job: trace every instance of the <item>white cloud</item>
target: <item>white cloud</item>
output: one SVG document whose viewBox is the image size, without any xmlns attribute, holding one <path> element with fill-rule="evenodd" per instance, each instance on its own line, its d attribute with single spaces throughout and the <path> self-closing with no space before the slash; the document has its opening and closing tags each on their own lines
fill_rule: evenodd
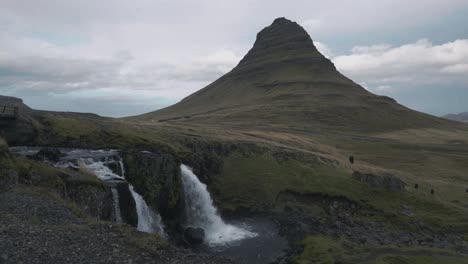
<svg viewBox="0 0 468 264">
<path fill-rule="evenodd" d="M 318 41 L 314 41 L 314 44 L 318 51 L 324 55 L 324 56 L 328 58 L 332 58 L 334 55 L 334 54 L 331 49 L 327 45 L 323 43 Z"/>
<path fill-rule="evenodd" d="M 422 39 L 414 43 L 402 45 L 397 47 L 392 47 L 386 44 L 381 45 L 353 47 L 351 55 L 345 55 L 337 56 L 332 59 L 338 69 L 345 74 L 359 82 L 365 82 L 369 85 L 374 84 L 374 86 L 399 83 L 401 87 L 410 82 L 412 86 L 416 83 L 442 83 L 448 79 L 468 83 L 467 71 L 468 69 L 468 39 L 461 39 L 439 45 L 435 45 L 426 39 Z"/>
<path fill-rule="evenodd" d="M 54 0 L 2 0 L 0 11 L 0 93 L 25 97 L 51 99 L 45 106 L 59 110 L 60 103 L 56 99 L 65 102 L 94 100 L 96 106 L 105 105 L 109 114 L 112 104 L 140 102 L 145 105 L 141 112 L 178 100 L 204 86 L 231 69 L 250 48 L 257 32 L 272 22 L 274 18 L 283 16 L 299 22 L 310 32 L 313 38 L 330 41 L 330 35 L 338 42 L 346 42 L 345 34 L 407 30 L 439 21 L 468 5 L 466 0 L 416 0 L 410 1 L 396 0 L 343 0 L 321 1 L 298 0 L 291 2 L 268 0 L 215 1 L 167 0 L 99 0 L 64 1 Z M 369 79 L 369 86 L 391 85 L 397 82 L 420 81 L 428 77 L 457 78 L 466 73 L 468 62 L 458 59 L 467 44 L 462 41 L 438 48 L 427 41 L 399 47 L 384 45 L 355 47 L 350 55 L 340 57 L 321 41 L 314 41 L 317 48 L 326 56 L 333 59 L 339 68 L 351 77 L 361 81 Z"/>
</svg>

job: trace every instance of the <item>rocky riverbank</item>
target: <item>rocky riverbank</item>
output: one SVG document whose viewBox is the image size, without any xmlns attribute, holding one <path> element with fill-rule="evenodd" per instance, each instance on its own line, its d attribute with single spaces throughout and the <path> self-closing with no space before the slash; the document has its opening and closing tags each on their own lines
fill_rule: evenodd
<svg viewBox="0 0 468 264">
<path fill-rule="evenodd" d="M 0 194 L 0 264 L 13 263 L 126 263 L 233 263 L 229 259 L 202 254 L 196 254 L 188 250 L 174 247 L 163 240 L 158 236 L 139 232 L 132 227 L 125 225 L 116 225 L 109 222 L 94 221 L 80 216 L 77 210 L 56 196 L 41 189 L 24 186 L 19 186 Z"/>
</svg>

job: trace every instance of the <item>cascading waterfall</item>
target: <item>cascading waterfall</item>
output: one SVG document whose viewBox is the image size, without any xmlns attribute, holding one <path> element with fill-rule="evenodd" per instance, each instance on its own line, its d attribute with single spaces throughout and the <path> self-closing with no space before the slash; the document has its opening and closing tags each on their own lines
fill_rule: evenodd
<svg viewBox="0 0 468 264">
<path fill-rule="evenodd" d="M 181 166 L 182 180 L 184 188 L 185 200 L 187 212 L 188 223 L 190 226 L 199 227 L 204 229 L 207 243 L 212 246 L 228 244 L 230 242 L 248 238 L 255 237 L 257 234 L 250 231 L 249 230 L 225 223 L 218 214 L 205 184 L 201 183 L 197 177 L 188 166 L 182 164 Z"/>
<path fill-rule="evenodd" d="M 81 168 L 88 170 L 102 180 L 110 184 L 113 198 L 114 221 L 118 223 L 123 223 L 120 206 L 119 195 L 116 185 L 125 181 L 125 168 L 122 160 L 117 150 L 97 150 L 75 149 L 60 149 L 66 155 L 58 162 L 53 165 L 62 168 L 71 168 L 77 170 Z M 135 202 L 138 219 L 138 230 L 149 233 L 153 233 L 158 232 L 162 237 L 167 237 L 160 215 L 156 213 L 147 205 L 142 196 L 135 191 L 133 186 L 129 183 L 129 188 Z M 18 147 L 9 149 L 14 153 L 26 156 L 30 156 L 39 152 L 40 148 Z M 113 163 L 117 163 L 120 165 L 121 175 L 116 174 L 108 167 Z"/>
<path fill-rule="evenodd" d="M 123 223 L 120 209 L 119 197 L 117 189 L 114 187 L 111 188 L 111 190 L 113 195 L 113 199 L 114 217 L 114 221 L 117 223 Z"/>
<path fill-rule="evenodd" d="M 164 227 L 161 220 L 160 216 L 151 210 L 144 200 L 142 196 L 135 191 L 133 186 L 129 183 L 129 188 L 130 190 L 136 205 L 136 209 L 138 217 L 138 222 L 137 229 L 140 231 L 150 233 L 154 233 L 156 232 L 165 237 Z M 95 161 L 92 159 L 81 159 L 81 163 L 87 168 L 95 173 L 97 177 L 105 181 L 120 180 L 125 180 L 125 168 L 121 158 L 118 162 L 121 168 L 122 176 L 113 173 L 111 169 L 105 165 L 105 162 L 99 161 Z M 112 188 L 114 202 L 114 206 L 119 209 L 115 209 L 116 219 L 120 219 L 120 223 L 122 221 L 120 214 L 120 209 L 118 206 L 118 193 L 116 189 Z M 111 162 L 115 162 L 115 160 L 111 160 Z"/>
<path fill-rule="evenodd" d="M 138 217 L 138 224 L 137 229 L 143 232 L 152 233 L 156 232 L 165 237 L 166 237 L 163 224 L 160 215 L 153 212 L 148 206 L 144 200 L 142 196 L 135 191 L 133 186 L 130 185 L 130 190 L 135 201 Z"/>
</svg>

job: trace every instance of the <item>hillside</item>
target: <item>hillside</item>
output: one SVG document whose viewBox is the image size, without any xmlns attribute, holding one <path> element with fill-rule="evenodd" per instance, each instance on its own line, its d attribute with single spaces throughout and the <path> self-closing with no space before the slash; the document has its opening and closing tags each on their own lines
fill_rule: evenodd
<svg viewBox="0 0 468 264">
<path fill-rule="evenodd" d="M 463 112 L 465 113 L 453 114 L 449 114 L 442 117 L 448 119 L 461 122 L 468 123 L 468 112 Z"/>
<path fill-rule="evenodd" d="M 139 120 L 151 120 L 163 122 L 218 124 L 233 126 L 247 126 L 286 127 L 291 130 L 297 129 L 322 128 L 360 132 L 378 132 L 409 128 L 430 127 L 449 127 L 455 125 L 445 120 L 410 110 L 388 97 L 374 95 L 338 72 L 332 62 L 321 54 L 314 45 L 312 40 L 305 30 L 296 23 L 284 18 L 278 18 L 269 26 L 260 31 L 253 47 L 234 69 L 203 89 L 185 98 L 180 102 L 167 108 L 135 117 Z"/>
</svg>

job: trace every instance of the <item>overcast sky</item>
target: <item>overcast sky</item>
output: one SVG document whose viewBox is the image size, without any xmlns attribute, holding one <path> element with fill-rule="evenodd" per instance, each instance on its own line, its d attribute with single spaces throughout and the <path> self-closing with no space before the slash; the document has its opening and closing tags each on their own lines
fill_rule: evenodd
<svg viewBox="0 0 468 264">
<path fill-rule="evenodd" d="M 257 32 L 269 25 L 277 17 L 286 17 L 299 23 L 307 30 L 319 49 L 332 60 L 340 71 L 374 93 L 390 96 L 411 108 L 436 115 L 468 110 L 468 0 L 350 0 L 304 1 L 244 0 L 229 1 L 211 0 L 108 0 L 0 0 L 0 94 L 20 97 L 33 108 L 51 110 L 93 112 L 108 116 L 122 116 L 139 114 L 170 105 L 208 84 L 233 68 L 253 44 Z"/>
</svg>

